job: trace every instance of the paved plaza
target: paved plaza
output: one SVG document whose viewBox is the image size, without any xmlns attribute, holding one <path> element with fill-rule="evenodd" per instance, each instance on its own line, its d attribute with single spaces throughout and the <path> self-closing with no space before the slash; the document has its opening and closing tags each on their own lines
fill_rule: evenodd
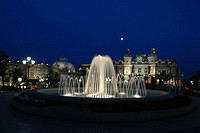
<svg viewBox="0 0 200 133">
<path fill-rule="evenodd" d="M 55 133 L 60 133 L 64 132 L 68 133 L 73 132 L 73 133 L 77 132 L 81 133 L 83 132 L 87 133 L 92 132 L 102 133 L 115 132 L 113 133 L 121 132 L 148 133 L 175 133 L 173 132 L 181 133 L 185 133 L 190 132 L 188 133 L 196 132 L 194 133 L 200 132 L 200 110 L 198 109 L 186 115 L 181 117 L 164 120 L 147 122 L 139 123 L 105 123 L 107 124 L 99 123 L 84 123 L 76 122 L 60 121 L 47 118 L 42 118 L 19 112 L 14 111 L 9 105 L 14 93 L 0 93 L 0 133 Z M 200 105 L 200 98 L 196 97 L 192 97 L 193 101 L 199 109 Z"/>
</svg>

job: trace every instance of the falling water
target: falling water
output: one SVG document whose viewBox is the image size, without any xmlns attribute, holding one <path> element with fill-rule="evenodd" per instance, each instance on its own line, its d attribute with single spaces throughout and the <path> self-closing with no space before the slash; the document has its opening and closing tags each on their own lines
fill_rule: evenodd
<svg viewBox="0 0 200 133">
<path fill-rule="evenodd" d="M 135 77 L 130 77 L 129 81 L 125 80 L 118 75 L 117 77 L 116 77 L 114 68 L 112 60 L 109 56 L 102 56 L 98 55 L 93 58 L 87 77 L 80 76 L 80 77 L 73 76 L 67 75 L 61 75 L 58 93 L 63 96 L 75 96 L 82 97 L 103 98 L 118 98 L 137 97 L 135 98 L 145 97 L 147 94 L 145 83 L 143 78 Z"/>
<path fill-rule="evenodd" d="M 85 92 L 89 97 L 91 96 L 102 97 L 111 97 L 115 95 L 118 91 L 116 78 L 113 64 L 111 58 L 108 56 L 100 56 L 101 55 L 94 57 L 94 58 L 90 67 L 90 71 L 89 71 L 85 88 Z"/>
</svg>

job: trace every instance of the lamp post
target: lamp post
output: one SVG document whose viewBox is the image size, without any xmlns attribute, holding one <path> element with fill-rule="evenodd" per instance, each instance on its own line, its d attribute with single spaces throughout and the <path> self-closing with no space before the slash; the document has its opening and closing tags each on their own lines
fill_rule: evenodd
<svg viewBox="0 0 200 133">
<path fill-rule="evenodd" d="M 21 77 L 18 78 L 19 86 L 18 86 L 20 90 L 21 88 L 21 84 L 20 86 L 22 79 Z"/>
<path fill-rule="evenodd" d="M 27 75 L 28 80 L 29 78 L 29 70 L 31 63 L 32 65 L 35 64 L 35 60 L 33 59 L 29 56 L 22 61 L 23 64 L 28 66 L 27 72 L 28 70 Z"/>
</svg>

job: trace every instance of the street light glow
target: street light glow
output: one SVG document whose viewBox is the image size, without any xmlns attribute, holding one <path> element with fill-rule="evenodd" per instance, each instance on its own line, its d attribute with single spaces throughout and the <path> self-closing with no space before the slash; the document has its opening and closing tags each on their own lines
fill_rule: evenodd
<svg viewBox="0 0 200 133">
<path fill-rule="evenodd" d="M 35 64 L 35 60 L 31 60 L 31 64 Z"/>
<path fill-rule="evenodd" d="M 26 60 L 23 60 L 22 63 L 25 64 L 26 64 Z"/>
<path fill-rule="evenodd" d="M 21 82 L 22 80 L 21 76 L 19 79 L 18 77 L 18 82 Z"/>
<path fill-rule="evenodd" d="M 27 60 L 30 61 L 31 59 L 31 57 L 27 57 Z"/>
</svg>

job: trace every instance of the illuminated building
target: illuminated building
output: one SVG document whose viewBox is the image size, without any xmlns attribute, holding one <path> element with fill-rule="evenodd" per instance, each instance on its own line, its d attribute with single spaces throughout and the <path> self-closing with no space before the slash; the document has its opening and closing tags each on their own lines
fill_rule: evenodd
<svg viewBox="0 0 200 133">
<path fill-rule="evenodd" d="M 114 60 L 113 63 L 115 68 L 116 74 L 122 75 L 126 77 L 133 76 L 153 77 L 155 77 L 158 75 L 164 74 L 169 76 L 169 80 L 174 78 L 175 79 L 179 79 L 180 77 L 180 70 L 178 69 L 178 65 L 176 60 L 170 60 L 168 59 L 164 60 L 158 59 L 156 53 L 156 49 L 154 48 L 153 47 L 147 57 L 146 54 L 138 54 L 133 58 L 131 54 L 130 49 L 127 49 L 124 56 L 124 60 Z M 150 83 L 151 82 L 148 78 L 148 83 Z"/>
<path fill-rule="evenodd" d="M 54 79 L 59 79 L 61 74 L 65 74 L 74 73 L 75 71 L 74 65 L 72 63 L 68 62 L 66 58 L 60 58 L 59 61 L 54 62 L 51 69 L 51 78 Z"/>
</svg>

